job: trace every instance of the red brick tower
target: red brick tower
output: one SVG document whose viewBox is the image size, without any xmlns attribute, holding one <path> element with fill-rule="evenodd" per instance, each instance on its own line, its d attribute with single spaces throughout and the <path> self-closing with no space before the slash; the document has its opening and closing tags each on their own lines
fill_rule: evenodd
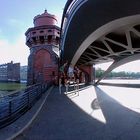
<svg viewBox="0 0 140 140">
<path fill-rule="evenodd" d="M 26 44 L 30 49 L 30 54 L 28 58 L 28 69 L 27 84 L 30 85 L 38 83 L 47 82 L 51 82 L 58 74 L 58 63 L 59 47 L 60 33 L 60 29 L 57 25 L 56 27 L 57 20 L 55 16 L 48 13 L 46 9 L 45 12 L 43 14 L 35 16 L 34 19 L 34 27 L 27 30 L 25 34 L 26 36 Z"/>
</svg>

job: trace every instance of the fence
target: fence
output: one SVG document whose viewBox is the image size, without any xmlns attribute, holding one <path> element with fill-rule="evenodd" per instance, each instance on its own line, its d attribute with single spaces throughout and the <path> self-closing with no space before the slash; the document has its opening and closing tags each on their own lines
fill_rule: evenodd
<svg viewBox="0 0 140 140">
<path fill-rule="evenodd" d="M 33 105 L 41 96 L 48 88 L 51 85 L 49 84 L 36 84 L 38 85 L 33 85 L 29 87 L 27 87 L 24 91 L 18 92 L 10 96 L 7 96 L 0 98 L 0 128 L 4 127 L 9 124 L 16 120 L 17 119 L 33 106 Z"/>
</svg>

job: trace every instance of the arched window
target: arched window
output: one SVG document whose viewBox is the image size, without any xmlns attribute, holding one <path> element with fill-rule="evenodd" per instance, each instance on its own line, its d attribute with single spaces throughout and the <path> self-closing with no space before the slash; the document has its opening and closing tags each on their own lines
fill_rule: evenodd
<svg viewBox="0 0 140 140">
<path fill-rule="evenodd" d="M 44 36 L 39 36 L 40 43 L 43 44 L 44 42 Z"/>
</svg>

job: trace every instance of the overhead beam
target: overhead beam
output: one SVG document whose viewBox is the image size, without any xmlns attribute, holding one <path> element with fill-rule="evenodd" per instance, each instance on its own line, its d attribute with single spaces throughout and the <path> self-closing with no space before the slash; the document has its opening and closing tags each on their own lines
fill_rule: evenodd
<svg viewBox="0 0 140 140">
<path fill-rule="evenodd" d="M 103 44 L 106 46 L 110 53 L 111 54 L 115 53 L 114 52 L 105 40 L 102 40 Z"/>
<path fill-rule="evenodd" d="M 127 49 L 127 46 L 121 43 L 111 39 L 106 37 L 104 37 L 104 40 L 108 41 L 112 43 L 122 47 L 126 49 Z"/>
</svg>

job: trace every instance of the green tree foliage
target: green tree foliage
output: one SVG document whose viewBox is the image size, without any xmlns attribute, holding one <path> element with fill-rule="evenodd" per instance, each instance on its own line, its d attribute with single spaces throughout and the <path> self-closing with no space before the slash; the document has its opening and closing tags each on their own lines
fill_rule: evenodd
<svg viewBox="0 0 140 140">
<path fill-rule="evenodd" d="M 106 78 L 119 78 L 132 79 L 136 79 L 140 78 L 140 72 L 126 72 L 124 71 L 116 72 L 113 71 L 109 73 Z M 100 78 L 102 76 L 105 71 L 100 68 L 97 68 L 96 71 L 96 78 Z"/>
<path fill-rule="evenodd" d="M 99 67 L 96 71 L 96 77 L 99 78 L 103 75 L 104 72 L 105 71 L 100 68 Z"/>
</svg>

